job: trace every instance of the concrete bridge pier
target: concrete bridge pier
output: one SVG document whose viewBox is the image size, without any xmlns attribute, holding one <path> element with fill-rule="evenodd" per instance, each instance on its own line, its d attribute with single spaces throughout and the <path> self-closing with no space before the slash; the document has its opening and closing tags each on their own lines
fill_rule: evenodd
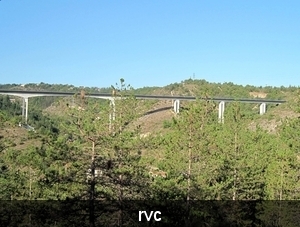
<svg viewBox="0 0 300 227">
<path fill-rule="evenodd" d="M 219 103 L 218 115 L 219 123 L 224 123 L 224 117 L 225 103 L 226 102 L 222 101 Z"/>
<path fill-rule="evenodd" d="M 22 118 L 24 118 L 25 114 L 25 98 L 21 99 L 23 100 L 22 107 Z"/>
<path fill-rule="evenodd" d="M 177 115 L 179 112 L 180 104 L 180 100 L 175 100 L 173 104 L 174 110 L 174 111 Z"/>
<path fill-rule="evenodd" d="M 260 106 L 260 115 L 262 115 L 266 113 L 266 103 L 261 103 Z"/>
<path fill-rule="evenodd" d="M 25 117 L 25 122 L 27 125 L 28 115 L 28 97 L 24 97 L 26 98 L 23 98 L 22 113 L 23 120 Z"/>
</svg>

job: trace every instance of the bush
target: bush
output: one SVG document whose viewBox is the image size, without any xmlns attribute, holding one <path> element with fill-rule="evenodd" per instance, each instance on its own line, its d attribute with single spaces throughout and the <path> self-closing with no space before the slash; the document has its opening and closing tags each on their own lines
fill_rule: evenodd
<svg viewBox="0 0 300 227">
<path fill-rule="evenodd" d="M 167 120 L 164 120 L 163 123 L 163 128 L 170 128 L 172 126 L 172 122 Z"/>
</svg>

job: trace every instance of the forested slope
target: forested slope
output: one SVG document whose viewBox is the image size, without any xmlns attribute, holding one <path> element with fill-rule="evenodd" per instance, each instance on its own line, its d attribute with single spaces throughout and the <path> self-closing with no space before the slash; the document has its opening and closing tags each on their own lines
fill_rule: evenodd
<svg viewBox="0 0 300 227">
<path fill-rule="evenodd" d="M 159 201 L 180 200 L 184 201 L 205 200 L 291 200 L 300 199 L 299 189 L 300 145 L 299 135 L 300 131 L 299 102 L 298 88 L 294 87 L 284 88 L 240 86 L 231 83 L 215 84 L 201 80 L 197 81 L 189 80 L 167 86 L 163 88 L 144 88 L 135 90 L 127 86 L 122 79 L 117 89 L 118 95 L 131 95 L 130 98 L 115 101 L 115 120 L 109 119 L 112 109 L 108 102 L 89 99 L 83 96 L 76 96 L 71 99 L 32 98 L 28 123 L 35 128 L 35 132 L 18 128 L 18 122 L 22 121 L 20 104 L 17 99 L 12 103 L 9 98 L 4 96 L 0 100 L 1 116 L 0 145 L 0 194 L 2 200 L 57 200 L 76 199 L 93 201 L 102 200 L 124 201 L 129 200 L 154 200 Z M 155 120 L 143 122 L 144 113 L 160 102 L 148 102 L 138 101 L 133 96 L 137 94 L 162 94 L 191 95 L 203 97 L 223 97 L 244 98 L 262 95 L 269 99 L 286 99 L 288 102 L 279 106 L 269 106 L 266 116 L 259 116 L 257 107 L 253 104 L 231 103 L 226 106 L 224 123 L 219 122 L 217 116 L 217 103 L 205 101 L 186 102 L 178 115 L 170 114 L 160 121 L 160 125 L 151 126 Z M 40 90 L 66 90 L 71 86 L 51 85 L 39 84 Z M 275 122 L 275 128 L 272 133 L 261 124 L 271 121 Z M 254 226 L 254 221 L 249 224 L 250 216 L 241 218 L 244 226 Z M 269 221 L 266 214 L 255 218 L 255 222 Z M 17 85 L 2 85 L 0 88 L 16 89 Z M 55 106 L 62 111 L 55 115 Z M 49 106 L 53 107 L 52 111 L 46 111 Z M 89 92 L 96 91 L 92 87 Z M 45 100 L 50 100 L 47 106 Z M 12 129 L 16 132 L 13 137 Z M 27 89 L 35 89 L 34 86 Z"/>
</svg>

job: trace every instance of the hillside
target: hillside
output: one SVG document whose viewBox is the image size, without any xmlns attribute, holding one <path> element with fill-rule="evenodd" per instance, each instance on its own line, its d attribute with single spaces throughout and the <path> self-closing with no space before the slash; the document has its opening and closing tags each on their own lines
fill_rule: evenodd
<svg viewBox="0 0 300 227">
<path fill-rule="evenodd" d="M 294 100 L 297 96 L 297 87 L 269 87 L 271 86 L 262 87 L 234 85 L 233 83 L 210 83 L 204 80 L 194 80 L 190 79 L 181 82 L 168 85 L 164 87 L 149 87 L 139 88 L 134 90 L 134 94 L 157 95 L 174 95 L 185 96 L 208 97 L 243 98 L 254 98 L 286 100 L 289 101 L 275 108 L 273 105 L 267 106 L 267 111 L 266 115 L 255 121 L 266 127 L 271 126 L 267 123 L 272 121 L 271 128 L 275 128 L 280 119 L 287 117 L 294 117 L 299 116 L 294 112 L 295 106 L 293 106 Z M 163 123 L 169 120 L 174 116 L 172 102 L 164 101 L 139 101 L 140 105 L 143 106 L 143 110 L 146 115 L 139 120 L 139 122 L 144 122 L 145 127 L 142 129 L 145 133 L 152 131 L 157 131 L 163 129 Z M 70 91 L 79 92 L 83 90 L 88 93 L 111 93 L 111 88 L 99 88 L 93 87 L 89 88 L 85 87 L 75 87 L 71 85 L 53 85 L 42 83 L 38 84 L 30 84 L 22 85 L 12 84 L 0 85 L 0 89 L 23 90 L 52 91 Z M 67 104 L 71 104 L 72 102 L 71 98 L 44 97 L 30 98 L 30 109 L 42 110 L 51 116 L 59 116 L 64 113 Z M 253 114 L 259 112 L 259 105 L 252 104 L 249 109 Z M 182 102 L 180 107 L 184 107 L 187 102 Z M 20 99 L 15 97 L 10 97 L 20 102 L 21 103 Z M 146 114 L 148 111 L 150 114 Z"/>
<path fill-rule="evenodd" d="M 134 94 L 161 95 L 173 95 L 186 96 L 209 97 L 251 98 L 287 100 L 287 102 L 278 106 L 274 105 L 268 105 L 266 114 L 259 116 L 259 105 L 255 104 L 241 104 L 243 114 L 248 117 L 248 128 L 255 131 L 258 126 L 272 134 L 276 133 L 277 129 L 282 123 L 286 117 L 293 118 L 300 116 L 297 112 L 295 103 L 298 96 L 298 87 L 260 87 L 235 85 L 232 83 L 210 83 L 204 80 L 193 80 L 189 79 L 181 82 L 168 85 L 164 87 L 149 87 L 139 88 L 134 90 Z M 129 128 L 139 126 L 142 138 L 150 135 L 163 134 L 169 131 L 172 124 L 172 119 L 177 117 L 173 110 L 172 101 L 139 100 L 136 111 L 140 113 L 140 117 L 129 124 Z M 65 114 L 70 107 L 80 108 L 79 105 L 74 104 L 74 98 L 70 97 L 63 98 L 51 97 L 38 97 L 34 98 L 30 98 L 29 122 L 38 132 L 47 134 L 47 131 L 56 130 L 56 122 L 66 117 Z M 18 122 L 22 121 L 20 109 L 14 118 L 7 117 L 6 122 L 0 132 L 2 139 L 7 144 L 21 150 L 29 146 L 33 146 L 41 144 L 39 136 L 35 139 L 27 140 L 28 134 L 27 130 L 18 126 Z M 75 87 L 71 85 L 53 85 L 41 83 L 39 84 L 33 84 L 19 85 L 15 84 L 5 85 L 0 85 L 0 89 L 23 90 L 54 91 L 72 91 L 79 92 L 83 90 L 87 92 L 94 93 L 102 92 L 111 94 L 112 88 L 97 88 Z M 186 101 L 179 104 L 183 111 L 190 103 Z M 101 102 L 101 105 L 110 105 L 106 100 L 93 100 L 93 102 Z M 21 102 L 20 98 L 14 97 L 9 97 L 15 101 L 14 105 Z M 148 155 L 155 157 L 157 153 L 147 151 Z M 217 104 L 216 102 L 215 116 L 217 119 Z M 228 106 L 233 104 L 226 104 L 225 113 Z"/>
<path fill-rule="evenodd" d="M 95 221 L 104 226 L 105 219 L 111 221 L 113 217 L 119 218 L 118 210 L 101 213 L 101 218 L 96 219 L 98 214 L 94 209 L 98 201 L 117 201 L 119 205 L 124 205 L 124 201 L 189 201 L 255 201 L 255 206 L 248 202 L 241 207 L 236 203 L 228 209 L 210 209 L 210 207 L 194 207 L 196 216 L 202 220 L 209 216 L 209 220 L 215 226 L 221 226 L 226 219 L 229 224 L 233 222 L 232 218 L 245 226 L 260 226 L 270 220 L 269 215 L 276 216 L 278 206 L 262 206 L 261 201 L 299 200 L 300 144 L 299 140 L 300 124 L 299 111 L 300 95 L 298 87 L 260 87 L 235 85 L 231 83 L 218 84 L 200 80 L 188 80 L 162 87 L 129 88 L 122 80 L 119 88 L 76 88 L 70 85 L 31 84 L 25 85 L 1 85 L 0 89 L 59 91 L 75 91 L 79 93 L 71 97 L 37 97 L 29 99 L 28 125 L 24 124 L 20 97 L 0 96 L 0 194 L 2 200 L 48 200 L 73 201 L 89 201 L 89 217 L 95 215 Z M 269 99 L 280 99 L 288 101 L 279 105 L 267 104 L 267 112 L 260 116 L 258 104 L 234 102 L 225 104 L 224 123 L 218 119 L 218 103 L 208 100 L 184 101 L 180 103 L 180 113 L 174 114 L 172 101 L 140 100 L 128 95 L 132 94 L 171 95 L 206 97 L 217 97 Z M 86 98 L 85 93 L 107 92 L 120 97 L 126 95 L 127 99 L 115 99 L 113 107 L 107 100 Z M 173 212 L 186 212 L 185 208 L 179 208 L 178 203 L 173 205 Z M 171 226 L 175 226 L 177 214 L 166 220 Z M 282 226 L 288 226 L 289 220 L 281 219 Z M 285 217 L 295 217 L 294 213 L 284 213 Z M 0 225 L 5 226 L 7 219 L 0 219 Z M 79 207 L 69 207 L 77 212 Z M 260 213 L 253 217 L 252 213 Z"/>
</svg>

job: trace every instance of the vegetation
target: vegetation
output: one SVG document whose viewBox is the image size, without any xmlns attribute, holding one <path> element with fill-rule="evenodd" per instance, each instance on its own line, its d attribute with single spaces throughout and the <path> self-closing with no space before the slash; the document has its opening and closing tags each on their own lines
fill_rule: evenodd
<svg viewBox="0 0 300 227">
<path fill-rule="evenodd" d="M 22 121 L 21 99 L 12 102 L 9 96 L 0 96 L 0 195 L 2 200 L 43 200 L 88 201 L 84 205 L 88 211 L 86 220 L 73 219 L 76 224 L 91 226 L 133 226 L 136 215 L 127 211 L 138 209 L 138 202 L 129 204 L 132 200 L 149 202 L 148 207 L 154 206 L 158 201 L 167 203 L 169 215 L 164 221 L 164 226 L 183 226 L 183 223 L 196 226 L 222 226 L 275 226 L 292 226 L 299 221 L 295 216 L 295 212 L 286 213 L 290 206 L 279 201 L 300 199 L 299 188 L 300 167 L 299 156 L 300 144 L 299 140 L 300 120 L 297 116 L 299 98 L 296 87 L 284 88 L 238 86 L 231 83 L 214 84 L 201 80 L 188 80 L 161 88 L 146 88 L 136 91 L 121 79 L 112 93 L 111 101 L 100 101 L 87 98 L 84 92 L 111 92 L 112 89 L 78 88 L 68 85 L 29 84 L 20 88 L 26 89 L 86 91 L 73 97 L 72 105 L 64 98 L 47 99 L 45 103 L 42 98 L 32 100 L 28 123 L 35 128 L 35 132 L 23 130 L 19 135 L 21 141 L 14 139 L 10 133 L 18 129 L 18 122 Z M 249 98 L 258 93 L 266 94 L 266 98 L 289 100 L 285 105 L 271 107 L 265 116 L 259 116 L 254 105 L 236 102 L 226 105 L 224 124 L 217 120 L 217 103 L 200 99 L 194 102 L 185 103 L 179 114 L 162 121 L 160 127 L 145 137 L 142 131 L 146 125 L 135 124 L 143 117 L 142 106 L 147 108 L 156 102 L 142 102 L 135 99 L 134 93 L 146 94 L 145 91 L 166 94 L 172 93 L 207 97 L 220 96 L 224 97 Z M 272 113 L 278 123 L 275 131 L 269 132 L 261 122 L 268 120 L 273 120 Z M 99 210 L 97 203 L 105 201 L 114 203 L 113 210 Z M 64 114 L 49 114 L 44 110 L 53 105 L 59 105 Z M 15 89 L 21 86 L 15 85 L 1 85 L 0 89 Z M 5 216 L 0 218 L 1 224 L 8 225 L 10 219 Z M 72 203 L 69 210 L 77 210 L 80 205 Z M 208 202 L 204 207 L 194 202 L 199 200 Z M 270 223 L 270 216 L 278 214 L 274 220 Z M 171 204 L 167 202 L 180 200 L 180 203 Z M 61 220 L 57 226 L 65 226 Z M 231 201 L 253 201 L 246 203 Z M 265 202 L 272 200 L 274 204 Z M 280 206 L 275 205 L 275 200 Z"/>
</svg>

